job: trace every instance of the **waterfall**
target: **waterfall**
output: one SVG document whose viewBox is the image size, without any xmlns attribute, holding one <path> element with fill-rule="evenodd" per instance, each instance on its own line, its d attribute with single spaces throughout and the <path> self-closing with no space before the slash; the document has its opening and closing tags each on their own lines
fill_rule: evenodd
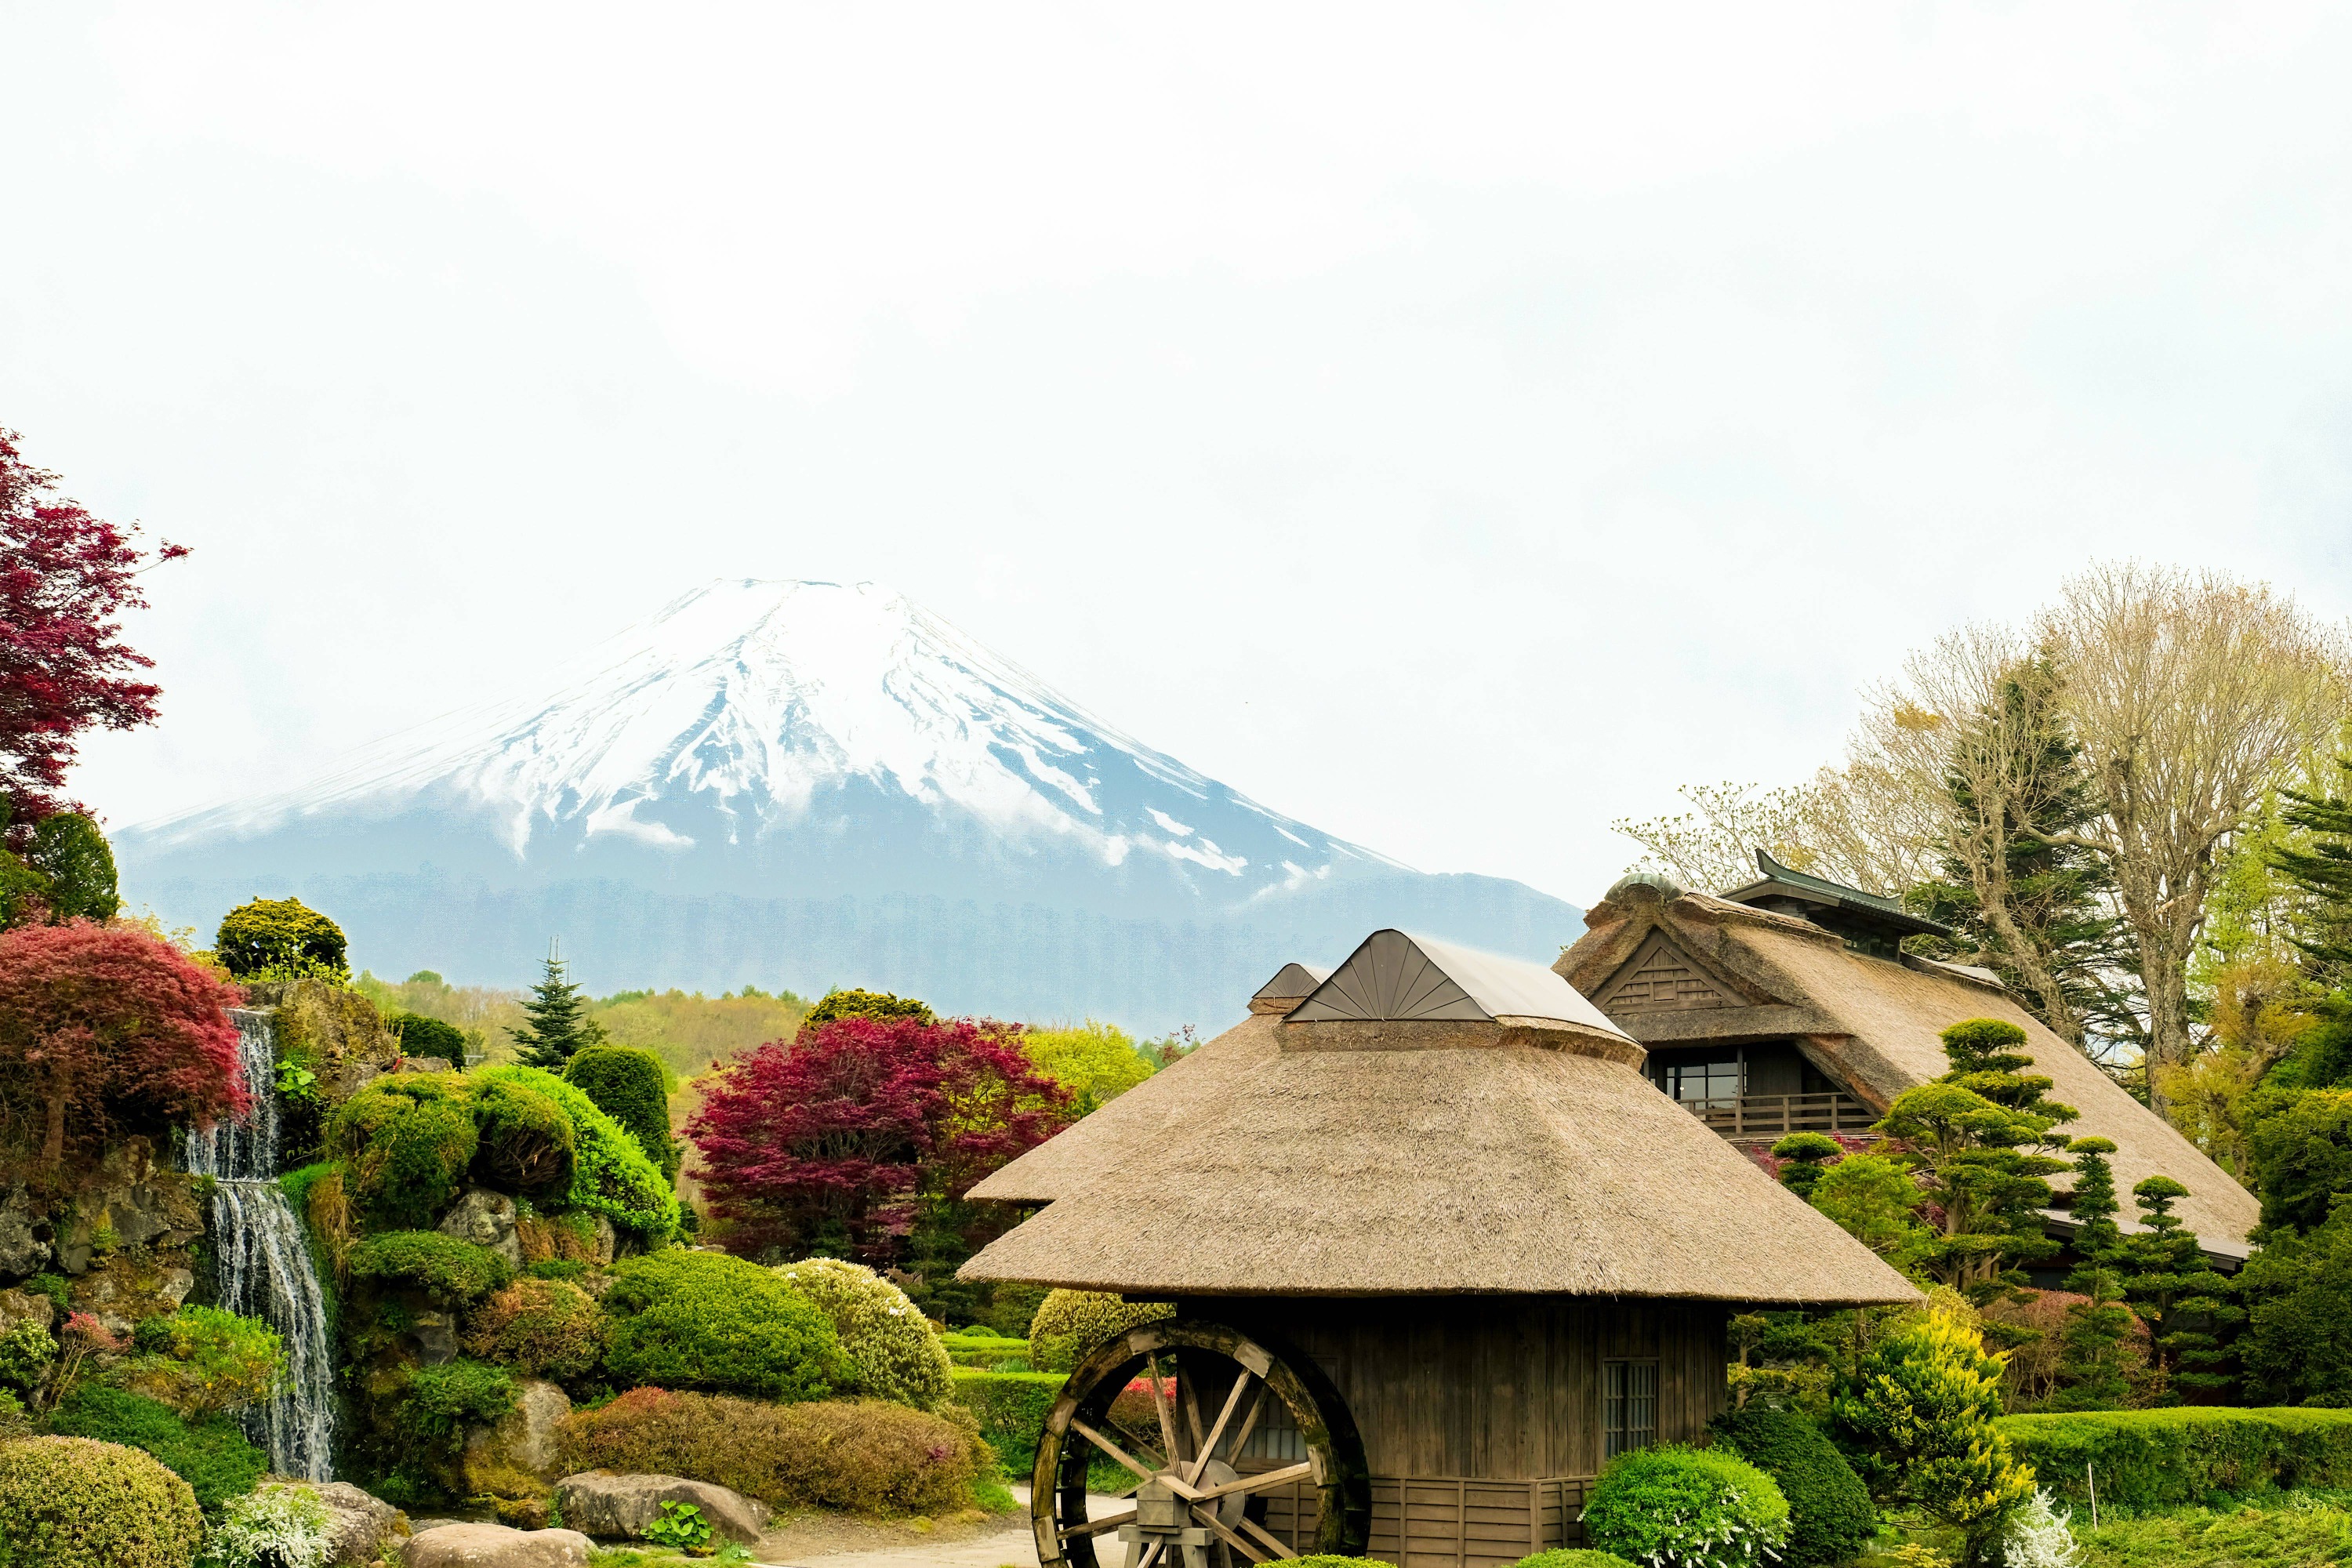
<svg viewBox="0 0 2352 1568">
<path fill-rule="evenodd" d="M 220 1306 L 226 1310 L 264 1320 L 279 1332 L 288 1356 L 288 1373 L 275 1395 L 246 1419 L 252 1436 L 266 1443 L 274 1472 L 291 1479 L 322 1481 L 332 1479 L 333 1365 L 325 1300 L 300 1223 L 278 1184 L 278 1139 L 273 1014 L 267 1009 L 235 1009 L 243 1075 L 252 1108 L 243 1121 L 217 1123 L 208 1133 L 189 1133 L 186 1143 L 187 1169 L 215 1180 L 211 1215 Z"/>
</svg>

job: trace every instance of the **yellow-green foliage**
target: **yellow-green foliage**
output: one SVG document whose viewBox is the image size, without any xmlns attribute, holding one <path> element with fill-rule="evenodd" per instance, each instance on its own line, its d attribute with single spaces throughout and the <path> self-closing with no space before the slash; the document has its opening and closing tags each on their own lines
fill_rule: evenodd
<svg viewBox="0 0 2352 1568">
<path fill-rule="evenodd" d="M 122 1386 L 165 1405 L 188 1421 L 259 1402 L 269 1394 L 285 1371 L 286 1358 L 280 1335 L 261 1321 L 204 1306 L 184 1306 L 172 1315 L 146 1318 L 136 1326 L 135 1355 L 119 1373 Z"/>
<path fill-rule="evenodd" d="M 813 1302 L 764 1268 L 723 1254 L 673 1247 L 622 1260 L 615 1268 L 603 1304 L 613 1323 L 606 1366 L 617 1382 L 793 1400 L 823 1399 L 853 1375 L 830 1321 Z"/>
<path fill-rule="evenodd" d="M 546 1071 L 503 1064 L 476 1074 L 480 1082 L 529 1089 L 554 1102 L 570 1119 L 574 1133 L 571 1182 L 561 1201 L 571 1209 L 606 1215 L 617 1226 L 652 1243 L 666 1240 L 676 1231 L 678 1218 L 677 1196 L 635 1139 L 576 1087 Z"/>
<path fill-rule="evenodd" d="M 949 1356 L 921 1312 L 900 1289 L 865 1267 L 837 1259 L 814 1258 L 776 1268 L 775 1273 L 829 1316 L 853 1371 L 852 1393 L 929 1410 L 936 1409 L 951 1391 Z"/>
<path fill-rule="evenodd" d="M 1132 1038 L 1114 1026 L 1091 1018 L 1076 1027 L 1028 1028 L 1020 1037 L 1021 1047 L 1034 1068 L 1069 1090 L 1080 1114 L 1102 1105 L 1151 1075 L 1154 1069 L 1137 1048 Z"/>
<path fill-rule="evenodd" d="M 2012 1415 L 1995 1423 L 2020 1460 L 2032 1465 L 2044 1487 L 2075 1503 L 2088 1502 L 2087 1468 L 2095 1471 L 2101 1505 L 2158 1509 L 2199 1501 L 2217 1492 L 2244 1494 L 2294 1487 L 2352 1491 L 2352 1409 L 2187 1406 L 2147 1410 Z"/>
<path fill-rule="evenodd" d="M 1629 1451 L 1611 1459 L 1587 1499 L 1582 1516 L 1587 1540 L 1601 1550 L 1640 1562 L 1717 1568 L 1749 1568 L 1778 1560 L 1790 1533 L 1789 1502 L 1770 1477 L 1727 1451 L 1669 1445 Z"/>
<path fill-rule="evenodd" d="M 778 1405 L 646 1388 L 635 1389 L 599 1409 L 574 1413 L 559 1424 L 555 1442 L 565 1470 L 604 1468 L 625 1472 L 667 1474 L 719 1484 L 783 1508 L 827 1508 L 872 1514 L 939 1514 L 971 1507 L 974 1484 L 990 1477 L 993 1459 L 971 1422 L 952 1407 L 940 1415 L 882 1401 L 843 1401 Z"/>
<path fill-rule="evenodd" d="M 139 1449 L 79 1437 L 37 1437 L 0 1445 L 0 1568 L 189 1568 L 203 1538 L 203 1520 L 189 1484 Z"/>
<path fill-rule="evenodd" d="M 614 1044 L 649 1050 L 679 1078 L 690 1078 L 762 1043 L 793 1038 L 808 1014 L 808 1003 L 788 993 L 772 997 L 749 987 L 740 994 L 715 997 L 677 991 L 625 994 L 592 1006 L 591 1016 Z"/>
<path fill-rule="evenodd" d="M 2097 1529 L 2088 1529 L 2085 1515 L 2078 1510 L 2072 1523 L 2084 1552 L 2078 1568 L 2331 1568 L 2352 1561 L 2352 1515 L 2339 1500 L 2289 1497 L 2253 1505 L 2221 1509 L 2190 1508 L 2139 1518 L 2106 1516 Z"/>
<path fill-rule="evenodd" d="M 526 1375 L 569 1382 L 587 1377 L 602 1362 L 607 1342 L 607 1326 L 602 1309 L 583 1289 L 564 1281 L 526 1277 L 508 1284 L 471 1313 L 466 1348 L 470 1356 L 510 1366 Z"/>
<path fill-rule="evenodd" d="M 536 1086 L 491 1074 L 483 1074 L 471 1084 L 470 1105 L 479 1143 L 474 1167 L 477 1173 L 497 1185 L 541 1198 L 563 1196 L 571 1185 L 575 1167 L 578 1130 L 567 1110 Z"/>
<path fill-rule="evenodd" d="M 340 984 L 349 979 L 344 933 L 333 921 L 291 898 L 280 900 L 255 899 L 231 910 L 224 919 L 215 935 L 215 956 L 234 978 L 243 981 L 287 981 L 315 978 Z"/>
<path fill-rule="evenodd" d="M 1040 1371 L 1068 1372 L 1097 1347 L 1140 1324 L 1174 1316 L 1174 1307 L 1163 1302 L 1124 1302 L 1117 1296 L 1104 1293 L 1058 1289 L 1050 1292 L 1032 1320 L 1029 1335 L 1034 1365 Z"/>
<path fill-rule="evenodd" d="M 678 1145 L 670 1133 L 669 1109 L 662 1062 L 650 1052 L 631 1047 L 596 1046 L 576 1051 L 565 1068 L 564 1077 L 632 1134 L 668 1180 L 674 1178 L 678 1165 Z"/>
<path fill-rule="evenodd" d="M 1852 1445 L 1865 1453 L 1858 1470 L 1877 1497 L 1907 1500 L 1938 1521 L 1977 1537 L 1995 1528 L 2003 1516 L 2032 1497 L 2035 1472 L 2015 1462 L 2006 1439 L 1992 1423 L 2001 1414 L 2002 1357 L 1986 1352 L 1972 1313 L 1949 1292 L 1937 1292 L 1939 1300 L 1884 1333 L 1863 1364 L 1857 1387 L 1835 1400 L 1834 1417 Z"/>
<path fill-rule="evenodd" d="M 466 1307 L 504 1285 L 511 1273 L 504 1258 L 484 1247 L 433 1231 L 395 1231 L 368 1237 L 350 1250 L 346 1268 L 352 1279 L 420 1289 L 445 1305 Z"/>
<path fill-rule="evenodd" d="M 951 1373 L 956 1403 L 972 1415 L 984 1439 L 991 1444 L 1006 1473 L 1018 1477 L 1029 1474 L 1045 1422 L 1066 1384 L 1066 1376 L 1059 1373 L 1001 1373 L 959 1367 Z"/>
<path fill-rule="evenodd" d="M 371 1228 L 421 1228 L 428 1226 L 459 1194 L 478 1148 L 478 1134 L 463 1077 L 455 1074 L 401 1074 L 379 1079 L 347 1100 L 328 1121 L 326 1151 L 345 1164 L 351 1198 L 362 1221 Z"/>
</svg>

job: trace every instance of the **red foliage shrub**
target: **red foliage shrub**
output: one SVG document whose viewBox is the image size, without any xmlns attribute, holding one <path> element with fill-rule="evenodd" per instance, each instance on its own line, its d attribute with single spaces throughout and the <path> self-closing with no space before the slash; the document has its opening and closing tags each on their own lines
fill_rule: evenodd
<svg viewBox="0 0 2352 1568">
<path fill-rule="evenodd" d="M 1009 1028 L 971 1022 L 847 1017 L 806 1028 L 793 1043 L 771 1042 L 740 1058 L 709 1090 L 687 1131 L 703 1157 L 700 1175 L 714 1216 L 732 1222 L 728 1244 L 747 1251 L 775 1245 L 798 1257 L 821 1238 L 876 1257 L 906 1232 L 922 1198 L 959 1198 L 971 1184 L 1058 1129 L 1067 1113 L 1067 1091 L 1034 1070 Z"/>
<path fill-rule="evenodd" d="M 239 1068 L 237 1030 L 226 1013 L 242 995 L 166 944 L 135 929 L 79 923 L 24 928 L 0 934 L 0 1137 L 20 1142 L 34 1126 L 41 1129 L 40 1163 L 53 1171 L 64 1161 L 69 1141 L 89 1148 L 123 1133 L 162 1133 L 176 1123 L 208 1124 L 221 1116 L 244 1114 L 248 1103 Z"/>
<path fill-rule="evenodd" d="M 55 494 L 57 476 L 26 464 L 15 444 L 15 433 L 0 429 L 0 793 L 13 798 L 17 823 L 26 824 L 64 806 L 55 795 L 75 753 L 74 736 L 93 726 L 121 730 L 153 721 L 159 687 L 127 676 L 152 663 L 120 640 L 120 612 L 145 605 L 134 580 L 146 557 L 131 536 Z M 185 547 L 164 544 L 160 560 L 186 554 Z"/>
</svg>

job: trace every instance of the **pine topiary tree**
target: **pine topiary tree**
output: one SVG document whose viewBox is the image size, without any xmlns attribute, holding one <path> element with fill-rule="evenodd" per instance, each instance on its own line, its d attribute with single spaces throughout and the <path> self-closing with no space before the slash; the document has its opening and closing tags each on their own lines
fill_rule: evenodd
<svg viewBox="0 0 2352 1568">
<path fill-rule="evenodd" d="M 1787 1134 L 1770 1146 L 1770 1153 L 1782 1163 L 1778 1174 L 1780 1184 L 1809 1200 L 1831 1162 L 1842 1157 L 1846 1151 L 1833 1139 L 1819 1132 L 1807 1131 Z"/>
<path fill-rule="evenodd" d="M 2143 1229 L 2123 1237 L 2115 1256 L 2122 1273 L 2124 1300 L 2148 1330 L 2151 1372 L 2160 1375 L 2158 1404 L 2179 1404 L 2179 1389 L 2211 1394 L 2229 1389 L 2237 1381 L 2228 1369 L 2233 1355 L 2228 1342 L 2244 1314 L 2235 1303 L 2236 1283 L 2210 1267 L 2197 1237 L 2171 1210 L 2189 1189 L 2169 1178 L 2157 1174 L 2134 1185 Z"/>
<path fill-rule="evenodd" d="M 2125 1344 L 2131 1332 L 2133 1314 L 2123 1303 L 2123 1281 L 2116 1261 L 2121 1236 L 2114 1219 L 2118 1205 L 2108 1156 L 2117 1146 L 2103 1137 L 2075 1139 L 2069 1146 L 2076 1172 L 2071 1214 L 2075 1225 L 2074 1246 L 2081 1260 L 2066 1279 L 2067 1289 L 2087 1299 L 2069 1308 L 2060 1336 L 2059 1386 L 2047 1406 L 2061 1411 L 2121 1409 L 2132 1392 L 2126 1373 Z"/>
<path fill-rule="evenodd" d="M 215 935 L 215 952 L 219 963 L 238 981 L 277 981 L 317 978 L 340 985 L 350 981 L 345 935 L 335 921 L 292 898 L 278 900 L 256 898 L 228 912 Z"/>
<path fill-rule="evenodd" d="M 886 1022 L 905 1018 L 929 1024 L 936 1018 L 931 1007 L 919 1000 L 883 992 L 837 988 L 827 992 L 809 1013 L 803 1026 L 811 1027 L 840 1019 L 856 1017 Z"/>
<path fill-rule="evenodd" d="M 560 1074 L 579 1049 L 606 1043 L 605 1031 L 587 1015 L 588 1002 L 577 985 L 568 981 L 566 965 L 552 943 L 540 981 L 534 984 L 532 997 L 522 1005 L 530 1021 L 523 1026 L 507 1031 L 516 1045 L 521 1065 Z"/>
</svg>

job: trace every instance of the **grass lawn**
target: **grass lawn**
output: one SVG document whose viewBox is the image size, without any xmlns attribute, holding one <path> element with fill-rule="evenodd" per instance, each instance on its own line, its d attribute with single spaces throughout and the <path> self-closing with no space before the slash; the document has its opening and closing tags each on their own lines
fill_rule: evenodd
<svg viewBox="0 0 2352 1568">
<path fill-rule="evenodd" d="M 2077 1537 L 2084 1548 L 2081 1568 L 2319 1568 L 2323 1565 L 2352 1564 L 2352 1513 L 2343 1494 L 2318 1496 L 2288 1494 L 2232 1509 L 2188 1509 L 2124 1520 L 2107 1519 L 2094 1531 L 2077 1516 Z"/>
</svg>

